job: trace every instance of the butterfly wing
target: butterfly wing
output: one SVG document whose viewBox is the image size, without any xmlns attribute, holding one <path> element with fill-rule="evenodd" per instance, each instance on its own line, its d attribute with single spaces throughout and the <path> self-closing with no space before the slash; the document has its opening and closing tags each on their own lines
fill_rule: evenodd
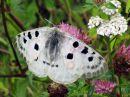
<svg viewBox="0 0 130 97">
<path fill-rule="evenodd" d="M 86 78 L 90 78 L 98 75 L 101 71 L 105 70 L 106 65 L 104 65 L 105 63 L 104 59 L 102 58 L 100 54 L 99 54 L 94 50 L 81 41 L 64 32 L 61 31 L 57 28 L 52 28 L 44 27 L 42 28 L 35 29 L 27 31 L 26 31 L 18 35 L 16 39 L 16 42 L 20 52 L 21 52 L 26 59 L 28 64 L 29 69 L 36 75 L 42 77 L 47 76 L 47 75 L 54 81 L 58 83 L 67 84 L 72 83 L 74 82 L 84 74 L 86 75 Z"/>
<path fill-rule="evenodd" d="M 99 54 L 94 50 L 90 47 L 86 45 L 86 44 L 72 36 L 66 33 L 64 33 L 64 42 L 63 40 L 61 47 L 60 45 L 61 51 L 58 56 L 57 60 L 54 61 L 51 65 L 48 70 L 48 76 L 53 80 L 58 83 L 67 84 L 73 83 L 74 82 L 84 74 L 86 75 L 86 78 L 90 78 L 99 75 L 97 74 L 101 74 L 102 70 L 104 70 L 107 65 L 105 65 L 105 61 L 101 56 L 100 54 Z M 63 33 L 62 30 L 61 33 Z"/>
<path fill-rule="evenodd" d="M 98 76 L 101 74 L 102 74 L 108 70 L 108 68 L 104 58 L 97 52 L 92 48 L 87 45 L 84 44 L 85 48 L 81 51 L 82 53 L 84 49 L 85 50 L 86 48 L 87 53 L 85 54 L 83 53 L 82 56 L 83 57 L 85 58 L 82 59 L 82 63 L 85 64 L 84 67 L 84 73 L 86 78 L 90 78 Z"/>
<path fill-rule="evenodd" d="M 36 75 L 41 77 L 46 76 L 47 68 L 47 67 L 46 63 L 43 63 L 43 60 L 47 60 L 45 56 L 44 45 L 45 47 L 46 38 L 50 32 L 51 32 L 49 27 L 41 27 L 43 28 L 39 28 L 31 30 L 25 31 L 21 33 L 16 37 L 16 41 L 18 49 L 23 55 L 23 58 L 24 56 L 26 60 L 28 65 L 29 70 L 33 72 Z"/>
<path fill-rule="evenodd" d="M 78 51 L 74 49 L 72 45 L 72 44 L 74 40 L 74 39 L 66 37 L 65 38 L 63 43 L 62 41 L 62 44 L 60 48 L 61 48 L 61 51 L 59 55 L 58 56 L 57 60 L 53 62 L 52 66 L 49 67 L 48 72 L 48 76 L 54 81 L 58 83 L 67 84 L 73 83 L 74 82 L 79 78 L 81 77 L 83 73 L 83 69 L 84 65 L 80 63 L 82 63 L 81 61 L 83 60 L 80 60 L 80 55 L 81 57 L 80 53 L 76 52 Z"/>
</svg>

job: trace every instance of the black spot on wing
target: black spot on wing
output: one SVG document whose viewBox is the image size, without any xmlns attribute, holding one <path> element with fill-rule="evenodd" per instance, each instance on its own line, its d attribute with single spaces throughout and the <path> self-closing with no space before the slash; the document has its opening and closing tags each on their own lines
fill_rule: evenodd
<svg viewBox="0 0 130 97">
<path fill-rule="evenodd" d="M 95 69 L 95 66 L 92 66 L 91 69 Z"/>
<path fill-rule="evenodd" d="M 99 56 L 99 58 L 98 56 L 99 60 L 103 60 L 103 57 Z"/>
<path fill-rule="evenodd" d="M 90 67 L 91 66 L 87 66 L 88 70 Z"/>
<path fill-rule="evenodd" d="M 23 34 L 25 37 L 25 32 Z"/>
<path fill-rule="evenodd" d="M 31 39 L 32 39 L 32 37 L 31 32 L 28 32 L 28 38 Z"/>
<path fill-rule="evenodd" d="M 43 63 L 49 66 L 53 67 L 57 67 L 58 69 L 59 65 L 57 64 L 51 64 L 45 61 L 43 61 Z"/>
<path fill-rule="evenodd" d="M 50 63 L 46 62 L 47 65 L 50 65 Z"/>
<path fill-rule="evenodd" d="M 91 53 L 94 54 L 95 54 L 95 52 Z"/>
<path fill-rule="evenodd" d="M 19 37 L 21 37 L 20 33 L 18 36 Z"/>
<path fill-rule="evenodd" d="M 58 67 L 58 65 L 55 66 Z"/>
<path fill-rule="evenodd" d="M 73 59 L 73 54 L 72 53 L 68 53 L 67 58 L 68 59 Z"/>
<path fill-rule="evenodd" d="M 88 53 L 88 49 L 89 48 L 85 47 L 84 48 L 81 52 L 81 53 L 86 54 Z"/>
<path fill-rule="evenodd" d="M 47 62 L 43 61 L 44 64 Z"/>
<path fill-rule="evenodd" d="M 38 60 L 38 56 L 36 59 L 33 60 L 36 61 Z"/>
<path fill-rule="evenodd" d="M 23 42 L 26 43 L 28 41 L 24 38 L 23 37 Z"/>
<path fill-rule="evenodd" d="M 93 57 L 91 56 L 92 57 L 88 57 L 88 61 L 90 62 L 93 61 Z"/>
<path fill-rule="evenodd" d="M 35 31 L 35 37 L 38 37 L 39 36 L 39 32 L 37 31 Z"/>
<path fill-rule="evenodd" d="M 73 44 L 73 47 L 76 48 L 80 45 L 79 44 L 76 40 Z"/>
<path fill-rule="evenodd" d="M 34 45 L 34 49 L 38 51 L 39 49 L 39 45 L 37 43 Z"/>
</svg>

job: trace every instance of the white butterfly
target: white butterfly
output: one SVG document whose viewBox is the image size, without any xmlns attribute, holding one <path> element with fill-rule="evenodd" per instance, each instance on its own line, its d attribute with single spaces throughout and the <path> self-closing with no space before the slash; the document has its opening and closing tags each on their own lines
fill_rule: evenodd
<svg viewBox="0 0 130 97">
<path fill-rule="evenodd" d="M 36 76 L 43 77 L 49 76 L 49 78 L 58 83 L 65 84 L 69 84 L 74 82 L 83 75 L 85 75 L 87 79 L 88 78 L 91 78 L 96 76 L 102 73 L 107 70 L 107 66 L 105 63 L 105 61 L 103 57 L 90 47 L 81 41 L 77 39 L 69 34 L 60 30 L 59 28 L 55 27 L 50 28 L 48 27 L 42 27 L 35 29 L 26 31 L 19 34 L 16 38 L 16 40 L 17 46 L 19 50 L 23 55 L 25 57 L 30 71 L 32 71 Z"/>
</svg>

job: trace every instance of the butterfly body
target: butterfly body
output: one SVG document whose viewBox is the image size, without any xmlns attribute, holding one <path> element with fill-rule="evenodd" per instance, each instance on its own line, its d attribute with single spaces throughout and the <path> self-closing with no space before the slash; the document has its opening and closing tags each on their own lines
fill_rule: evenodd
<svg viewBox="0 0 130 97">
<path fill-rule="evenodd" d="M 43 28 L 39 28 L 31 30 L 26 31 L 19 34 L 16 38 L 16 42 L 19 50 L 23 55 L 26 58 L 29 69 L 31 71 L 36 75 L 40 77 L 43 77 L 48 76 L 54 81 L 58 83 L 67 84 L 73 83 L 74 82 L 83 75 L 87 76 L 86 77 L 86 78 L 90 78 L 96 76 L 100 74 L 107 69 L 107 65 L 105 65 L 105 61 L 100 54 L 99 54 L 94 50 L 83 42 L 79 40 L 67 33 L 62 31 L 58 28 L 54 27 L 51 28 L 47 27 L 41 27 Z"/>
</svg>

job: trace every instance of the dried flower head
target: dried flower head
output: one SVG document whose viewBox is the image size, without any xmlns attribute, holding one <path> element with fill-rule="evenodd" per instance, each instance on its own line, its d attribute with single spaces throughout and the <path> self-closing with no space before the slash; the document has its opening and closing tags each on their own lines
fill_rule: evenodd
<svg viewBox="0 0 130 97">
<path fill-rule="evenodd" d="M 63 85 L 54 83 L 51 83 L 48 87 L 48 89 L 49 97 L 66 97 L 67 93 L 68 93 L 68 89 Z"/>
<path fill-rule="evenodd" d="M 83 33 L 83 31 L 74 26 L 67 24 L 66 24 L 62 22 L 59 26 L 59 28 L 63 31 L 68 33 L 72 35 L 78 39 L 82 40 L 83 41 L 87 44 L 90 44 L 91 43 L 91 39 L 86 35 Z"/>
<path fill-rule="evenodd" d="M 97 3 L 98 4 L 103 3 L 106 1 L 104 0 L 94 0 L 96 4 Z"/>
<path fill-rule="evenodd" d="M 115 87 L 116 85 L 116 83 L 110 81 L 104 80 L 96 80 L 95 85 L 95 92 L 100 94 L 101 93 L 111 93 Z"/>
<path fill-rule="evenodd" d="M 116 74 L 118 74 L 120 77 L 121 74 L 128 75 L 130 72 L 130 45 L 127 47 L 123 44 L 117 52 L 114 58 L 113 62 Z"/>
</svg>

